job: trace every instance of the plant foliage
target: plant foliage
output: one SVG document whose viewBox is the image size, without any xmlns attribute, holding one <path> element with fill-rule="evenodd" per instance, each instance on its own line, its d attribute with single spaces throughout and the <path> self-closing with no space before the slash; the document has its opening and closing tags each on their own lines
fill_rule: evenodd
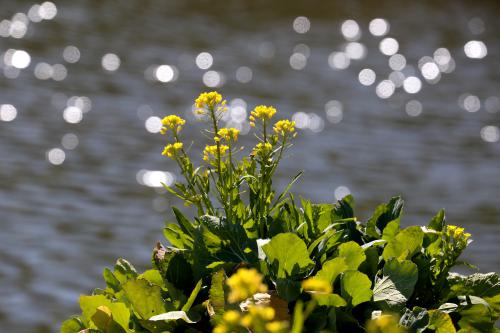
<svg viewBox="0 0 500 333">
<path fill-rule="evenodd" d="M 118 260 L 114 268 L 104 270 L 103 275 L 106 286 L 80 298 L 81 314 L 62 323 L 61 333 L 92 332 L 98 333 L 229 332 L 474 332 L 492 332 L 500 314 L 500 281 L 498 273 L 463 275 L 449 272 L 457 263 L 460 255 L 470 242 L 470 235 L 461 228 L 447 224 L 442 210 L 425 226 L 400 227 L 404 201 L 398 196 L 379 206 L 367 221 L 360 221 L 355 214 L 354 198 L 350 195 L 334 203 L 313 203 L 305 199 L 298 200 L 289 190 L 299 175 L 280 193 L 273 186 L 272 178 L 295 133 L 294 123 L 286 119 L 270 124 L 277 110 L 272 107 L 256 106 L 250 118 L 251 124 L 259 129 L 256 135 L 258 142 L 249 155 L 238 159 L 243 150 L 237 144 L 239 130 L 232 128 L 219 128 L 219 120 L 227 107 L 218 92 L 202 93 L 196 101 L 199 115 L 210 124 L 206 133 L 212 141 L 203 152 L 204 165 L 195 167 L 179 136 L 186 121 L 175 115 L 164 117 L 162 132 L 169 140 L 163 154 L 178 163 L 185 182 L 166 189 L 197 209 L 197 215 L 191 219 L 173 207 L 176 223 L 167 223 L 163 231 L 169 245 L 157 244 L 152 253 L 152 268 L 140 274 L 124 259 Z"/>
</svg>

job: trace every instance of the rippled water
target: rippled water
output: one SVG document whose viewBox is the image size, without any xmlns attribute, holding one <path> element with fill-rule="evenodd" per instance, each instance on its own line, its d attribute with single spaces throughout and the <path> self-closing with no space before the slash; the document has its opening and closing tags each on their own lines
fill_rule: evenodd
<svg viewBox="0 0 500 333">
<path fill-rule="evenodd" d="M 55 332 L 61 320 L 78 311 L 77 297 L 102 284 L 101 271 L 118 257 L 127 257 L 140 268 L 148 265 L 151 246 L 162 238 L 160 230 L 174 199 L 146 185 L 176 177 L 175 165 L 160 156 L 162 138 L 154 133 L 159 117 L 172 112 L 190 115 L 193 96 L 215 83 L 233 104 L 232 119 L 236 126 L 248 110 L 258 103 L 273 104 L 304 128 L 278 177 L 281 183 L 301 169 L 306 171 L 295 191 L 318 201 L 331 201 L 350 190 L 356 196 L 361 218 L 367 218 L 377 204 L 398 193 L 407 198 L 406 223 L 425 223 L 441 206 L 447 209 L 449 222 L 470 227 L 475 240 L 466 257 L 486 271 L 500 269 L 497 253 L 500 227 L 500 145 L 498 141 L 500 82 L 499 4 L 485 1 L 476 6 L 454 1 L 406 3 L 391 1 L 369 5 L 350 1 L 340 5 L 324 2 L 292 2 L 236 1 L 222 5 L 209 2 L 171 1 L 98 2 L 70 1 L 33 9 L 28 13 L 33 22 L 16 13 L 27 13 L 35 3 L 3 0 L 0 5 L 0 36 L 0 59 L 0 327 L 7 332 Z M 193 120 L 185 134 L 201 146 L 200 125 Z M 379 16 L 391 25 L 384 37 L 384 21 L 370 22 Z M 413 77 L 391 94 L 403 77 Z M 400 56 L 388 57 L 394 52 L 396 40 Z M 443 72 L 435 79 L 437 64 Z"/>
</svg>

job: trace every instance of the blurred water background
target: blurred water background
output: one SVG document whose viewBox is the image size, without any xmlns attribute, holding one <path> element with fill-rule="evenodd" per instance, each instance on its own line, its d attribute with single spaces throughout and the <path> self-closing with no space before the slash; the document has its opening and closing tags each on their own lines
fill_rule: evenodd
<svg viewBox="0 0 500 333">
<path fill-rule="evenodd" d="M 173 163 L 160 155 L 164 138 L 158 135 L 160 117 L 174 112 L 191 119 L 184 132 L 187 141 L 196 140 L 193 155 L 204 142 L 192 112 L 192 99 L 202 90 L 216 89 L 224 93 L 231 107 L 226 122 L 248 132 L 247 114 L 257 104 L 276 104 L 282 116 L 293 117 L 301 131 L 278 177 L 281 185 L 299 170 L 306 170 L 295 191 L 316 201 L 331 202 L 351 191 L 356 197 L 360 219 L 367 219 L 376 205 L 399 193 L 407 200 L 404 223 L 425 223 L 439 208 L 446 208 L 449 223 L 466 225 L 475 240 L 465 257 L 485 271 L 500 270 L 499 246 L 500 216 L 500 40 L 500 4 L 495 1 L 230 1 L 69 1 L 36 3 L 28 1 L 1 0 L 0 13 L 0 330 L 7 332 L 55 332 L 63 319 L 78 312 L 77 297 L 102 284 L 101 270 L 123 256 L 142 269 L 149 264 L 151 247 L 162 238 L 161 228 L 172 204 L 180 204 L 158 187 L 161 181 L 171 183 L 179 175 Z"/>
</svg>

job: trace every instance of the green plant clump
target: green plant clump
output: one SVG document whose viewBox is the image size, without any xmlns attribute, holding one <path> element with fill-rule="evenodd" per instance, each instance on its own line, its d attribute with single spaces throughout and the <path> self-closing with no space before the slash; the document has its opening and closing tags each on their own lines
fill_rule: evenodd
<svg viewBox="0 0 500 333">
<path fill-rule="evenodd" d="M 297 199 L 289 190 L 300 174 L 279 194 L 273 186 L 273 175 L 296 133 L 294 121 L 286 120 L 273 121 L 277 109 L 270 106 L 258 106 L 251 112 L 250 123 L 257 131 L 257 144 L 248 155 L 237 145 L 239 129 L 221 128 L 218 121 L 226 110 L 225 102 L 217 92 L 202 93 L 195 102 L 198 115 L 210 124 L 206 132 L 212 142 L 204 149 L 202 166 L 195 167 L 180 136 L 185 120 L 175 115 L 164 117 L 162 132 L 169 141 L 162 154 L 177 162 L 185 182 L 166 189 L 197 209 L 197 215 L 192 220 L 173 207 L 177 223 L 167 223 L 163 231 L 169 245 L 157 244 L 152 253 L 152 268 L 140 274 L 125 259 L 119 259 L 113 270 L 105 269 L 103 274 L 106 285 L 105 289 L 95 289 L 91 296 L 80 296 L 81 314 L 64 321 L 61 333 L 92 332 L 116 333 L 165 332 L 294 332 L 439 332 L 493 332 L 500 313 L 500 282 L 498 273 L 464 275 L 449 272 L 451 268 L 461 263 L 458 259 L 471 240 L 463 228 L 448 225 L 442 210 L 425 226 L 400 227 L 403 202 L 398 196 L 379 206 L 366 222 L 356 219 L 353 197 L 349 195 L 335 203 L 314 204 L 305 199 Z"/>
</svg>

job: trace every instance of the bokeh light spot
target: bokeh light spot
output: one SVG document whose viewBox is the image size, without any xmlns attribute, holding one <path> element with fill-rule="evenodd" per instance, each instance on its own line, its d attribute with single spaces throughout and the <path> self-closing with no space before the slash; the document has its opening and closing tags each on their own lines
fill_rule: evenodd
<svg viewBox="0 0 500 333">
<path fill-rule="evenodd" d="M 375 82 L 376 78 L 376 74 L 372 69 L 366 68 L 360 71 L 358 75 L 358 79 L 361 84 L 365 86 L 369 86 L 371 85 Z"/>
<path fill-rule="evenodd" d="M 213 62 L 213 58 L 211 54 L 207 52 L 200 52 L 196 57 L 195 62 L 198 68 L 204 70 L 208 69 L 212 66 Z"/>
<path fill-rule="evenodd" d="M 483 41 L 471 40 L 464 45 L 464 51 L 467 57 L 473 59 L 480 59 L 484 58 L 487 54 L 487 48 Z"/>
<path fill-rule="evenodd" d="M 310 21 L 307 17 L 301 16 L 297 17 L 296 17 L 293 22 L 293 27 L 294 31 L 298 33 L 303 34 L 307 33 L 310 29 L 311 23 L 310 25 Z"/>
<path fill-rule="evenodd" d="M 103 68 L 107 71 L 115 71 L 119 69 L 121 62 L 120 58 L 115 54 L 113 53 L 107 53 L 102 57 L 101 64 Z"/>
<path fill-rule="evenodd" d="M 383 38 L 379 44 L 379 49 L 382 54 L 389 56 L 393 55 L 397 53 L 399 49 L 399 44 L 397 40 L 393 38 Z"/>
<path fill-rule="evenodd" d="M 421 103 L 417 100 L 411 100 L 406 103 L 405 110 L 408 115 L 412 117 L 416 117 L 420 115 L 422 113 L 423 109 L 423 107 Z"/>
<path fill-rule="evenodd" d="M 489 125 L 490 126 L 484 126 L 480 131 L 480 135 L 483 140 L 490 143 L 498 142 L 500 138 L 500 131 L 498 127 Z"/>
<path fill-rule="evenodd" d="M 237 81 L 241 83 L 248 83 L 252 80 L 253 74 L 251 68 L 244 66 L 240 66 L 236 71 L 235 76 Z"/>
<path fill-rule="evenodd" d="M 1 104 L 0 107 L 0 121 L 9 122 L 14 120 L 17 116 L 17 110 L 13 105 L 9 104 Z"/>
<path fill-rule="evenodd" d="M 358 24 L 355 20 L 350 19 L 345 21 L 341 24 L 341 32 L 344 38 L 349 41 L 358 41 L 361 36 L 361 32 L 360 28 Z"/>
<path fill-rule="evenodd" d="M 409 76 L 404 80 L 403 84 L 403 88 L 406 92 L 410 94 L 414 94 L 418 93 L 421 89 L 422 88 L 422 84 L 421 80 L 417 77 L 413 76 Z"/>
<path fill-rule="evenodd" d="M 64 151 L 62 149 L 58 148 L 52 148 L 46 152 L 46 158 L 48 162 L 54 165 L 61 165 L 65 160 L 66 155 Z"/>
<path fill-rule="evenodd" d="M 369 30 L 372 35 L 377 37 L 386 35 L 389 32 L 390 26 L 387 20 L 380 18 L 376 18 L 369 22 Z"/>
<path fill-rule="evenodd" d="M 156 116 L 151 116 L 147 118 L 145 122 L 145 127 L 148 132 L 153 133 L 159 133 L 162 127 L 162 119 Z"/>
</svg>

